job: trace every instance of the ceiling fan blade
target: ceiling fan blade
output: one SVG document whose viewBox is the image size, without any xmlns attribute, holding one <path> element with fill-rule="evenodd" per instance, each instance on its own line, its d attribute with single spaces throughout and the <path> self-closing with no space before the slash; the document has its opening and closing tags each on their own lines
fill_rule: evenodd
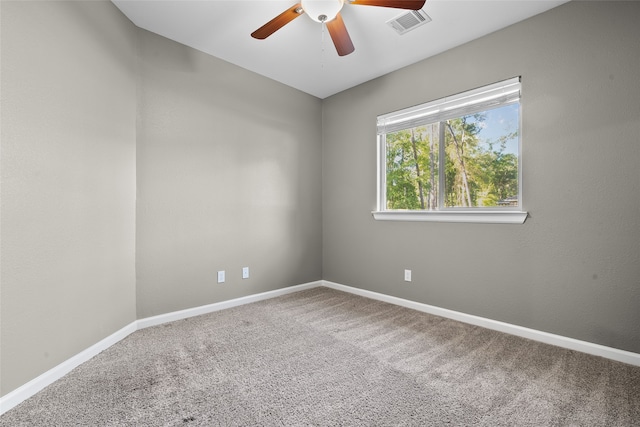
<svg viewBox="0 0 640 427">
<path fill-rule="evenodd" d="M 327 28 L 335 46 L 339 56 L 344 56 L 352 53 L 355 49 L 343 20 L 340 14 L 336 14 L 338 15 L 332 20 L 326 23 Z"/>
<path fill-rule="evenodd" d="M 365 5 L 383 7 L 405 9 L 414 10 L 418 10 L 422 8 L 427 0 L 349 0 L 350 4 L 359 5 Z"/>
<path fill-rule="evenodd" d="M 252 37 L 258 39 L 265 39 L 278 30 L 299 16 L 304 12 L 300 3 L 299 3 L 294 6 L 288 9 L 268 22 L 264 25 L 255 31 L 251 35 Z"/>
</svg>

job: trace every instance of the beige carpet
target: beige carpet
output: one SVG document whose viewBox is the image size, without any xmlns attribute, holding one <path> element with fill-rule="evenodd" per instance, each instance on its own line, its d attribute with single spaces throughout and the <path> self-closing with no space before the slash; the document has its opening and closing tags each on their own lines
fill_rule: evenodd
<svg viewBox="0 0 640 427">
<path fill-rule="evenodd" d="M 316 288 L 265 301 L 138 331 L 71 372 L 71 373 L 0 417 L 0 426 L 308 426 L 640 426 L 640 368 L 523 339 L 326 288 Z"/>
</svg>

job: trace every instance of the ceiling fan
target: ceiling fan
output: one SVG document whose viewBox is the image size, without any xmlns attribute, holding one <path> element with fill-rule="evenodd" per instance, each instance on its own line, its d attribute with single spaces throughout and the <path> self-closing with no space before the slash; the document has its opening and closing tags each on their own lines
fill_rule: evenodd
<svg viewBox="0 0 640 427">
<path fill-rule="evenodd" d="M 345 1 L 351 4 L 415 10 L 421 9 L 424 5 L 426 0 L 301 0 L 300 2 L 277 16 L 251 34 L 254 39 L 265 39 L 284 26 L 305 12 L 312 19 L 317 22 L 326 24 L 328 31 L 340 57 L 352 53 L 355 49 L 340 13 Z"/>
</svg>

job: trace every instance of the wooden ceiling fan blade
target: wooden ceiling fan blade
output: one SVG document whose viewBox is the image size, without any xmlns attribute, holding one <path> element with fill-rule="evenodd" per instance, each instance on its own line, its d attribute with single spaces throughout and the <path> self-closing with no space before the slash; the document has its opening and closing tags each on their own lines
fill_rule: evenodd
<svg viewBox="0 0 640 427">
<path fill-rule="evenodd" d="M 300 2 L 277 16 L 255 31 L 251 35 L 252 37 L 258 39 L 265 39 L 284 26 L 299 16 L 304 12 Z"/>
<path fill-rule="evenodd" d="M 358 5 L 365 5 L 383 7 L 405 9 L 414 10 L 418 10 L 422 8 L 427 0 L 348 0 L 351 4 Z"/>
<path fill-rule="evenodd" d="M 339 13 L 334 19 L 326 23 L 327 28 L 330 35 L 335 46 L 339 56 L 344 56 L 352 53 L 355 49 L 343 20 Z"/>
</svg>

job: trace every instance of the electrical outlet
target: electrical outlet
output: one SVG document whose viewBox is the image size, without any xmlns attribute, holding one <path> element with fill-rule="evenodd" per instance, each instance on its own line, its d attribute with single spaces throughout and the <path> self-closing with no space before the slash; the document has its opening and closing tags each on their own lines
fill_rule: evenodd
<svg viewBox="0 0 640 427">
<path fill-rule="evenodd" d="M 225 271 L 223 270 L 217 272 L 217 282 L 220 283 L 224 283 L 225 281 Z"/>
<path fill-rule="evenodd" d="M 242 270 L 242 279 L 248 279 L 249 277 L 249 267 L 243 267 Z"/>
<path fill-rule="evenodd" d="M 412 278 L 412 271 L 408 269 L 405 269 L 404 272 L 404 280 L 408 282 L 411 282 Z"/>
</svg>

